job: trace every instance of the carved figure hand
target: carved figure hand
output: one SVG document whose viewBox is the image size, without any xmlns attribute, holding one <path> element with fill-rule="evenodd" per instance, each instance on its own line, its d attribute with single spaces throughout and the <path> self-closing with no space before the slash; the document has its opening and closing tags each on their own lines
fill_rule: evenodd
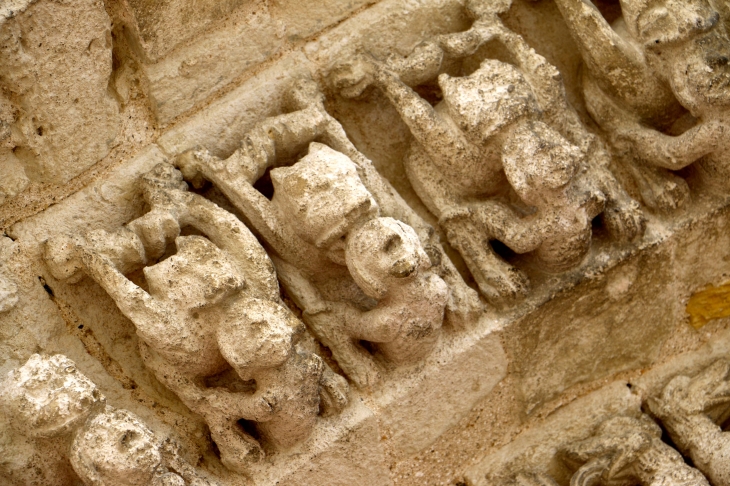
<svg viewBox="0 0 730 486">
<path fill-rule="evenodd" d="M 206 392 L 207 406 L 210 412 L 222 416 L 235 416 L 259 422 L 270 420 L 274 412 L 277 399 L 275 393 L 271 391 L 267 391 L 263 393 L 256 393 L 253 396 L 241 393 L 234 393 L 221 389 L 213 389 Z"/>
<path fill-rule="evenodd" d="M 289 109 L 294 111 L 306 109 L 311 106 L 316 106 L 324 110 L 324 96 L 316 82 L 310 78 L 302 78 L 294 81 L 291 88 L 286 94 L 286 103 Z"/>
<path fill-rule="evenodd" d="M 331 79 L 334 86 L 344 98 L 355 98 L 360 96 L 374 81 L 375 69 L 376 62 L 371 56 L 361 53 L 354 56 L 349 60 L 338 65 L 331 73 Z"/>
<path fill-rule="evenodd" d="M 486 39 L 478 32 L 474 30 L 470 30 L 462 33 L 441 35 L 436 37 L 436 41 L 446 54 L 453 57 L 460 57 L 472 54 L 484 43 L 491 39 Z"/>
<path fill-rule="evenodd" d="M 146 255 L 148 259 L 157 259 L 163 255 L 168 244 L 175 241 L 180 232 L 180 227 L 177 218 L 169 210 L 153 208 L 150 212 L 139 218 L 131 222 L 128 226 L 141 240 L 145 250 Z"/>
<path fill-rule="evenodd" d="M 66 235 L 59 235 L 45 242 L 43 250 L 44 254 L 43 258 L 53 277 L 60 280 L 66 280 L 72 284 L 77 282 L 84 276 L 83 269 L 83 265 L 80 258 L 79 247 L 82 241 L 77 236 L 76 238 Z"/>
<path fill-rule="evenodd" d="M 349 387 L 345 378 L 333 372 L 326 364 L 320 381 L 321 389 L 320 394 L 322 413 L 323 416 L 329 416 L 337 413 L 344 409 L 348 402 Z"/>
<path fill-rule="evenodd" d="M 213 156 L 205 149 L 193 149 L 183 153 L 176 159 L 175 164 L 182 174 L 185 180 L 189 181 L 194 187 L 199 188 L 203 186 L 205 180 L 204 175 L 209 172 L 214 172 L 224 170 L 225 164 L 223 160 Z"/>
</svg>

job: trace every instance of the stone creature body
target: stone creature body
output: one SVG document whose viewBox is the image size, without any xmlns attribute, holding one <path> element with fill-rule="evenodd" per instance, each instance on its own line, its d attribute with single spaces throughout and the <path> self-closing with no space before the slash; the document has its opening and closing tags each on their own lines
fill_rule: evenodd
<svg viewBox="0 0 730 486">
<path fill-rule="evenodd" d="M 475 22 L 469 31 L 440 36 L 417 47 L 407 59 L 392 58 L 382 64 L 365 55 L 339 66 L 332 74 L 333 82 L 344 96 L 358 96 L 371 84 L 381 90 L 398 111 L 415 139 L 404 165 L 410 181 L 424 204 L 439 218 L 452 246 L 462 254 L 483 295 L 495 303 L 511 302 L 527 293 L 528 284 L 525 275 L 496 256 L 489 245 L 489 239 L 498 239 L 518 253 L 535 252 L 543 266 L 552 271 L 561 271 L 579 264 L 591 243 L 591 220 L 602 212 L 606 225 L 618 240 L 632 240 L 643 232 L 643 218 L 636 202 L 628 196 L 608 169 L 608 155 L 598 139 L 584 128 L 574 110 L 568 105 L 559 72 L 525 43 L 524 39 L 504 27 L 496 14 L 510 5 L 471 1 L 466 5 Z M 492 39 L 500 41 L 515 58 L 517 65 L 486 59 L 474 73 L 459 78 L 439 73 L 444 60 L 464 58 Z M 444 99 L 433 107 L 409 87 L 437 77 Z M 522 202 L 522 209 L 510 204 L 508 190 L 510 185 Z"/>
<path fill-rule="evenodd" d="M 243 431 L 237 421 L 244 419 L 256 422 L 266 447 L 285 449 L 305 439 L 311 432 L 322 404 L 326 413 L 342 409 L 347 401 L 347 383 L 324 365 L 320 357 L 302 347 L 299 342 L 305 328 L 281 303 L 274 268 L 266 253 L 246 227 L 231 214 L 200 196 L 187 192 L 179 172 L 168 165 L 160 164 L 143 178 L 144 194 L 152 210 L 115 233 L 91 232 L 84 238 L 51 240 L 46 247 L 46 260 L 57 278 L 77 278 L 81 271 L 95 279 L 115 301 L 120 310 L 134 323 L 140 338 L 140 352 L 145 363 L 162 383 L 175 392 L 190 409 L 204 418 L 221 453 L 222 463 L 243 473 L 249 464 L 263 456 L 262 444 Z M 237 382 L 228 387 L 208 387 L 203 384 L 205 378 L 224 373 L 231 368 L 238 374 Z M 123 273 L 143 267 L 149 293 L 133 283 Z M 151 266 L 143 266 L 159 259 L 171 241 L 175 241 L 177 253 Z M 206 235 L 178 236 L 184 227 L 191 227 Z M 244 391 L 252 381 L 256 380 L 256 391 Z"/>
</svg>

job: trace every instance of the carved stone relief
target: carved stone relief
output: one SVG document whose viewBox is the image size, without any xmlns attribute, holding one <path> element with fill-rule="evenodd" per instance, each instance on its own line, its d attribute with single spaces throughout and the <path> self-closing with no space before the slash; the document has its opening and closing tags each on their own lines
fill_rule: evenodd
<svg viewBox="0 0 730 486">
<path fill-rule="evenodd" d="M 726 459 L 730 445 L 728 441 L 729 437 L 718 424 L 724 422 L 730 410 L 730 392 L 727 379 L 730 364 L 724 359 L 715 362 L 695 377 L 677 376 L 670 381 L 658 397 L 651 397 L 648 402 L 649 409 L 659 420 L 681 453 L 690 458 L 695 466 L 706 475 L 712 485 L 728 484 L 730 480 L 730 471 Z"/>
<path fill-rule="evenodd" d="M 399 363 L 414 362 L 426 355 L 437 342 L 444 315 L 455 326 L 465 329 L 481 306 L 474 291 L 467 287 L 444 254 L 431 228 L 414 214 L 383 178 L 376 173 L 371 163 L 351 145 L 339 124 L 324 109 L 321 95 L 312 81 L 302 79 L 293 86 L 291 103 L 300 110 L 265 120 L 243 138 L 242 147 L 226 160 L 217 159 L 203 150 L 184 154 L 177 161 L 183 173 L 197 184 L 201 184 L 200 176 L 208 179 L 226 195 L 271 250 L 278 274 L 286 291 L 303 311 L 303 318 L 312 331 L 332 352 L 340 367 L 360 387 L 372 387 L 379 379 L 379 368 L 358 341 L 366 341 L 375 345 L 386 362 Z M 264 175 L 267 168 L 271 168 L 270 177 L 274 193 L 270 201 L 252 185 Z M 296 153 L 308 146 L 308 154 L 296 160 Z M 284 166 L 293 155 L 296 163 Z M 453 285 L 450 293 L 444 278 Z M 327 145 L 312 140 L 324 140 Z"/>
<path fill-rule="evenodd" d="M 202 477 L 181 457 L 177 446 L 169 439 L 159 439 L 134 413 L 109 406 L 95 384 L 77 370 L 75 363 L 63 355 L 43 356 L 35 354 L 21 367 L 10 372 L 3 382 L 0 402 L 7 420 L 14 430 L 13 444 L 18 445 L 10 451 L 11 457 L 5 456 L 2 467 L 15 484 L 61 485 L 76 484 L 78 477 L 84 485 L 162 486 L 183 485 L 211 486 L 218 484 Z"/>
<path fill-rule="evenodd" d="M 724 131 L 721 113 L 726 110 L 726 95 L 727 64 L 724 55 L 730 40 L 718 12 L 709 0 L 695 0 L 686 3 L 669 1 L 663 2 L 621 1 L 622 15 L 610 25 L 589 2 L 557 0 L 558 5 L 585 61 L 583 88 L 588 110 L 610 137 L 617 151 L 631 169 L 644 201 L 650 207 L 660 209 L 676 208 L 688 198 L 687 183 L 668 171 L 676 171 L 696 162 L 701 177 L 707 185 L 723 188 L 726 180 L 723 143 Z"/>
<path fill-rule="evenodd" d="M 607 228 L 620 240 L 632 240 L 643 233 L 643 219 L 637 203 L 631 200 L 607 168 L 609 155 L 598 139 L 586 130 L 567 101 L 559 72 L 525 43 L 521 37 L 503 26 L 497 14 L 509 8 L 509 4 L 467 1 L 467 12 L 475 19 L 470 31 L 440 36 L 418 46 L 408 58 L 392 58 L 381 64 L 365 54 L 335 69 L 333 82 L 344 96 L 359 96 L 369 85 L 376 85 L 392 102 L 415 138 L 405 164 L 409 180 L 425 205 L 437 216 L 452 246 L 460 252 L 484 296 L 496 303 L 513 301 L 527 293 L 528 283 L 524 274 L 497 258 L 487 241 L 497 239 L 517 253 L 533 252 L 548 271 L 562 271 L 580 263 L 590 247 L 592 219 L 603 213 Z M 469 76 L 451 77 L 441 68 L 471 54 L 492 39 L 499 41 L 517 61 L 517 66 L 488 58 Z M 436 79 L 444 99 L 433 107 L 409 87 Z"/>
<path fill-rule="evenodd" d="M 721 286 L 730 274 L 730 215 L 724 145 L 728 68 L 728 2 L 623 0 L 390 0 L 315 3 L 282 1 L 8 0 L 0 9 L 0 369 L 11 372 L 0 386 L 0 480 L 14 484 L 103 485 L 444 484 L 541 486 L 730 485 L 726 433 L 730 342 L 722 291 L 706 293 L 719 310 L 689 329 L 684 305 L 709 284 Z"/>
<path fill-rule="evenodd" d="M 177 394 L 190 409 L 204 418 L 226 466 L 241 472 L 264 455 L 264 445 L 277 450 L 287 449 L 309 435 L 319 413 L 334 413 L 347 404 L 347 383 L 330 370 L 317 355 L 301 347 L 302 325 L 281 302 L 273 266 L 263 249 L 244 225 L 233 216 L 200 196 L 188 192 L 179 172 L 169 165 L 160 164 L 143 178 L 143 193 L 152 210 L 114 233 L 95 231 L 81 237 L 70 237 L 51 240 L 46 245 L 47 260 L 56 278 L 78 279 L 81 271 L 88 274 L 105 289 L 138 330 L 141 358 L 160 381 Z M 148 290 L 142 289 L 123 275 L 142 266 Z M 254 421 L 261 443 L 239 425 L 240 420 Z M 176 254 L 156 263 L 173 240 L 177 250 Z M 192 228 L 208 236 L 180 234 L 184 228 Z M 205 386 L 206 379 L 219 381 L 219 386 Z"/>
</svg>

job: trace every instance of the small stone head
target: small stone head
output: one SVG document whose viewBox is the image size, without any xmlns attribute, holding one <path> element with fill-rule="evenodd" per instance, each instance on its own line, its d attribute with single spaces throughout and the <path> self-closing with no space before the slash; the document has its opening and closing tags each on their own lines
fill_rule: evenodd
<svg viewBox="0 0 730 486">
<path fill-rule="evenodd" d="M 421 269 L 430 268 L 430 261 L 421 244 L 415 231 L 408 225 L 389 217 L 381 217 L 369 221 L 350 234 L 347 239 L 346 254 L 347 267 L 358 286 L 370 297 L 377 299 L 385 297 L 391 287 L 416 277 Z"/>
<path fill-rule="evenodd" d="M 253 299 L 247 303 L 237 319 L 227 319 L 220 322 L 217 332 L 220 353 L 244 381 L 254 378 L 256 370 L 277 368 L 286 362 L 294 350 L 294 346 L 304 331 L 304 325 L 287 309 L 272 301 L 257 299 Z"/>
<path fill-rule="evenodd" d="M 378 214 L 377 204 L 359 178 L 355 164 L 345 155 L 319 143 L 311 143 L 309 149 L 309 153 L 292 166 L 277 168 L 270 172 L 274 188 L 273 203 L 279 206 L 290 220 L 289 222 L 302 238 L 320 248 L 327 248 L 338 240 L 354 227 Z"/>
<path fill-rule="evenodd" d="M 480 144 L 501 132 L 503 128 L 521 119 L 539 113 L 539 108 L 530 86 L 518 69 L 510 64 L 491 59 L 482 62 L 479 69 L 468 76 L 452 77 L 446 74 L 440 75 L 438 79 L 449 114 L 457 125 L 473 143 Z"/>
<path fill-rule="evenodd" d="M 622 12 L 629 32 L 648 49 L 660 49 L 665 45 L 684 42 L 698 34 L 712 29 L 719 22 L 719 15 L 707 0 L 621 0 Z"/>
<path fill-rule="evenodd" d="M 152 296 L 178 304 L 181 308 L 192 309 L 213 305 L 241 290 L 246 285 L 243 277 L 224 252 L 206 238 L 195 235 L 191 236 L 180 236 L 175 239 L 177 253 L 157 264 L 143 269 L 144 274 Z"/>
<path fill-rule="evenodd" d="M 54 437 L 70 432 L 81 425 L 91 413 L 101 408 L 106 401 L 95 384 L 77 370 L 75 363 L 63 355 L 55 355 L 50 357 L 34 354 L 23 366 L 10 372 L 0 387 L 0 402 L 12 425 L 24 434 L 35 437 Z"/>
<path fill-rule="evenodd" d="M 550 202 L 551 197 L 570 183 L 579 165 L 582 155 L 579 148 L 571 144 L 553 129 L 541 122 L 522 123 L 512 131 L 506 141 L 502 158 L 505 173 L 508 180 L 517 193 L 526 203 L 538 207 Z"/>
<path fill-rule="evenodd" d="M 95 416 L 78 431 L 73 442 L 70 458 L 73 469 L 86 484 L 110 486 L 145 486 L 150 485 L 157 471 L 162 465 L 162 458 L 158 441 L 151 430 L 135 415 L 128 411 L 107 407 L 105 411 Z"/>
</svg>

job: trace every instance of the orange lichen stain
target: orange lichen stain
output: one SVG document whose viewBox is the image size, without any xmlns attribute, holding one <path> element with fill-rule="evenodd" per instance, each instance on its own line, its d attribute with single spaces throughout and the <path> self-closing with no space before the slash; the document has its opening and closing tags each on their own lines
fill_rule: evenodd
<svg viewBox="0 0 730 486">
<path fill-rule="evenodd" d="M 699 329 L 706 325 L 709 321 L 725 317 L 730 317 L 730 282 L 716 287 L 711 285 L 704 289 L 692 295 L 689 300 L 686 309 L 690 317 L 690 323 L 695 329 Z"/>
</svg>

